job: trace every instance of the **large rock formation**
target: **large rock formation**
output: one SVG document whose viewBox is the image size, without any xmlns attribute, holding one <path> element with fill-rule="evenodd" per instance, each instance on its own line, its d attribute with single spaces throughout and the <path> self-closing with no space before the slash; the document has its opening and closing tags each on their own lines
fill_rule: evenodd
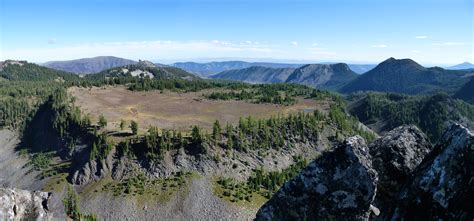
<svg viewBox="0 0 474 221">
<path fill-rule="evenodd" d="M 52 215 L 48 210 L 48 202 L 50 194 L 46 192 L 21 190 L 20 189 L 0 188 L 0 220 L 4 220 L 8 221 L 13 220 L 38 220 L 36 221 L 45 220 L 52 220 Z"/>
<path fill-rule="evenodd" d="M 433 150 L 423 161 L 414 173 L 413 178 L 400 193 L 398 200 L 399 202 L 393 213 L 392 219 L 396 220 L 401 219 L 428 220 L 474 220 L 474 134 L 464 127 L 458 124 L 451 125 L 441 138 L 439 144 L 435 146 Z"/>
<path fill-rule="evenodd" d="M 392 205 L 392 200 L 398 193 L 400 189 L 409 179 L 412 173 L 430 151 L 431 149 L 431 145 L 426 135 L 415 126 L 401 126 L 389 132 L 369 145 L 370 153 L 372 157 L 372 162 L 374 169 L 378 172 L 379 180 L 377 191 L 376 200 L 377 207 L 383 211 L 383 207 Z"/>
<path fill-rule="evenodd" d="M 115 154 L 115 149 L 111 150 L 105 159 L 101 159 L 93 160 L 86 162 L 84 166 L 74 172 L 70 178 L 70 181 L 74 184 L 79 185 L 83 185 L 95 181 L 99 180 L 107 176 L 111 171 L 113 167 L 113 158 Z"/>
<path fill-rule="evenodd" d="M 368 220 L 372 210 L 378 213 L 376 208 L 371 205 L 375 195 L 378 177 L 376 172 L 373 168 L 367 146 L 361 137 L 357 136 L 346 139 L 344 143 L 337 147 L 334 151 L 326 153 L 311 163 L 296 177 L 284 185 L 259 211 L 256 218 L 258 220 L 321 220 L 333 219 L 358 220 Z"/>
<path fill-rule="evenodd" d="M 295 178 L 284 185 L 271 200 L 260 209 L 256 220 L 366 220 L 370 219 L 383 220 L 474 220 L 474 157 L 474 134 L 464 127 L 458 124 L 454 124 L 447 129 L 436 146 L 432 147 L 424 134 L 414 126 L 404 126 L 397 128 L 370 144 L 370 155 L 366 152 L 366 148 L 362 139 L 357 137 L 350 138 L 341 146 L 314 161 Z M 373 216 L 369 217 L 371 209 Z"/>
</svg>

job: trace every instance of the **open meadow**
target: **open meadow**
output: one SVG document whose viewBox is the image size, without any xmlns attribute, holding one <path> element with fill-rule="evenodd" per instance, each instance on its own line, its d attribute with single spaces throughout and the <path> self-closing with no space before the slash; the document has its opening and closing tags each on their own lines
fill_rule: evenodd
<svg viewBox="0 0 474 221">
<path fill-rule="evenodd" d="M 206 130 L 211 131 L 213 122 L 217 119 L 221 124 L 238 122 L 239 118 L 250 116 L 257 118 L 267 118 L 281 114 L 286 114 L 317 109 L 324 110 L 328 108 L 328 104 L 324 102 L 311 99 L 297 98 L 298 102 L 290 106 L 286 106 L 271 104 L 258 104 L 234 100 L 209 100 L 203 97 L 203 95 L 212 91 L 206 90 L 198 92 L 181 93 L 166 91 L 162 93 L 159 91 L 135 92 L 128 90 L 124 87 L 88 88 L 83 88 L 73 87 L 68 90 L 76 99 L 75 103 L 86 113 L 91 115 L 92 119 L 95 123 L 101 113 L 108 121 L 108 130 L 117 130 L 121 119 L 128 121 L 133 120 L 137 122 L 142 132 L 152 126 L 156 126 L 161 129 L 174 129 L 182 131 L 190 131 L 192 125 L 197 125 Z"/>
</svg>

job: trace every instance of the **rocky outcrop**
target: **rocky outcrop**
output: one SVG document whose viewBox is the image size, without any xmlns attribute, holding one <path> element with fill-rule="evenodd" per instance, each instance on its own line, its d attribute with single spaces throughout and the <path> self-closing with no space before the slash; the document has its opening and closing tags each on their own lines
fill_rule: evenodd
<svg viewBox="0 0 474 221">
<path fill-rule="evenodd" d="M 71 179 L 71 183 L 78 185 L 83 185 L 95 181 L 99 180 L 107 176 L 111 171 L 113 167 L 114 158 L 115 152 L 114 148 L 107 156 L 105 159 L 101 159 L 93 160 L 88 162 L 81 168 L 73 173 Z"/>
<path fill-rule="evenodd" d="M 431 146 L 425 134 L 413 126 L 404 126 L 397 128 L 370 144 L 370 156 L 367 152 L 362 139 L 357 137 L 348 138 L 344 144 L 314 161 L 295 178 L 284 185 L 271 200 L 260 209 L 256 220 L 366 220 L 370 219 L 381 220 L 474 220 L 474 146 L 474 134 L 464 127 L 458 124 L 454 124 L 447 129 L 436 146 Z"/>
<path fill-rule="evenodd" d="M 441 138 L 439 144 L 435 146 L 433 150 L 424 160 L 413 174 L 413 178 L 404 188 L 400 193 L 398 199 L 399 203 L 393 211 L 392 220 L 406 219 L 423 220 L 474 220 L 474 134 L 464 127 L 458 124 L 454 124 L 448 128 Z"/>
<path fill-rule="evenodd" d="M 378 208 L 383 208 L 390 205 L 400 189 L 409 179 L 412 173 L 430 151 L 431 149 L 431 145 L 426 135 L 415 126 L 401 126 L 389 132 L 369 145 L 370 153 L 372 157 L 372 162 L 374 169 L 378 172 L 379 180 L 377 191 L 376 202 Z"/>
<path fill-rule="evenodd" d="M 157 67 L 153 62 L 146 60 L 139 60 L 138 65 L 138 66 L 146 68 L 152 68 Z"/>
<path fill-rule="evenodd" d="M 4 220 L 8 221 L 13 220 L 52 220 L 52 214 L 48 210 L 48 201 L 50 197 L 50 193 L 37 191 L 31 191 L 16 189 L 4 188 L 0 188 L 0 220 Z"/>
<path fill-rule="evenodd" d="M 261 208 L 257 214 L 256 220 L 322 220 L 333 219 L 358 220 L 367 220 L 372 212 L 378 213 L 377 209 L 371 205 L 374 199 L 376 191 L 378 178 L 377 173 L 373 168 L 367 146 L 361 137 L 358 136 L 347 139 L 339 146 L 332 151 L 324 154 L 319 158 L 312 162 L 296 177 L 287 183 Z"/>
</svg>

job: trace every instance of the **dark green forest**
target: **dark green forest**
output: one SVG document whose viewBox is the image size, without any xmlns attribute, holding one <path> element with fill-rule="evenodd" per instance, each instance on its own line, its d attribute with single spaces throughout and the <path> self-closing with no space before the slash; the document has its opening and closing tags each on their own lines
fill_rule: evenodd
<svg viewBox="0 0 474 221">
<path fill-rule="evenodd" d="M 428 96 L 414 96 L 386 93 L 360 93 L 352 95 L 349 99 L 353 100 L 354 104 L 349 108 L 349 112 L 358 118 L 363 124 L 373 124 L 381 121 L 386 122 L 386 131 L 402 125 L 413 124 L 417 126 L 426 133 L 431 140 L 436 141 L 441 135 L 450 122 L 470 121 L 474 121 L 474 106 L 460 100 L 454 99 L 444 93 Z"/>
</svg>

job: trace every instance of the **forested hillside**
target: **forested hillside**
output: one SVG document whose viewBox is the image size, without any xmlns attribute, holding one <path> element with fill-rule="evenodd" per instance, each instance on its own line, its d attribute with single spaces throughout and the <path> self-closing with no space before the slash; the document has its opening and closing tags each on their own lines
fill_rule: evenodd
<svg viewBox="0 0 474 221">
<path fill-rule="evenodd" d="M 455 93 L 454 97 L 460 99 L 461 99 L 469 103 L 474 104 L 474 77 L 471 77 L 469 81 L 458 91 Z"/>
<path fill-rule="evenodd" d="M 445 94 L 440 94 L 429 96 L 414 96 L 386 93 L 358 93 L 350 96 L 350 103 L 347 108 L 351 114 L 357 117 L 362 122 L 378 132 L 385 132 L 402 125 L 412 124 L 416 125 L 421 129 L 434 141 L 436 141 L 449 124 L 453 122 L 457 122 L 472 128 L 474 127 L 474 106 L 464 102 L 452 98 Z"/>
<path fill-rule="evenodd" d="M 23 61 L 18 61 L 8 60 L 0 63 L 0 78 L 3 78 L 7 80 L 22 81 L 72 81 L 80 78 L 76 75 L 63 71 L 59 71 Z"/>
<path fill-rule="evenodd" d="M 0 81 L 0 128 L 23 129 L 25 121 L 31 119 L 40 105 L 45 102 L 53 91 L 62 86 L 60 83 L 52 82 L 12 82 Z"/>
</svg>

